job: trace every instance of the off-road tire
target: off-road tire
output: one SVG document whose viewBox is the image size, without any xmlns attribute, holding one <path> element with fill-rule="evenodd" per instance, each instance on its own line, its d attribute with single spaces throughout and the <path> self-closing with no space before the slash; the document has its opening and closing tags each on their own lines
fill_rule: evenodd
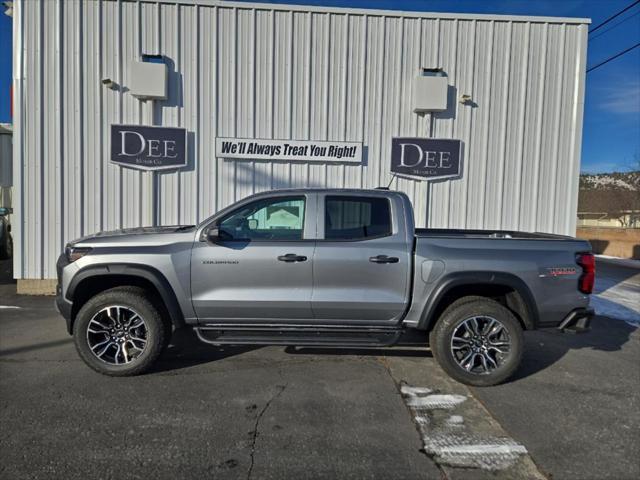
<svg viewBox="0 0 640 480">
<path fill-rule="evenodd" d="M 87 365 L 97 372 L 111 376 L 132 376 L 142 374 L 149 370 L 162 352 L 165 347 L 167 326 L 158 309 L 150 299 L 143 288 L 129 286 L 123 286 L 110 289 L 96 295 L 87 301 L 77 314 L 73 328 L 74 343 L 80 356 Z M 147 329 L 147 343 L 143 352 L 129 363 L 118 365 L 113 365 L 102 361 L 93 354 L 87 341 L 87 331 L 89 323 L 97 312 L 110 305 L 120 305 L 132 308 L 143 318 Z"/>
<path fill-rule="evenodd" d="M 508 379 L 517 369 L 521 362 L 524 346 L 523 329 L 519 321 L 511 311 L 496 301 L 483 297 L 472 296 L 461 298 L 448 307 L 442 314 L 431 332 L 429 338 L 431 351 L 439 364 L 446 373 L 457 381 L 468 385 L 481 387 L 497 385 Z M 508 332 L 510 339 L 510 353 L 502 365 L 489 373 L 480 374 L 468 372 L 461 367 L 453 356 L 451 345 L 451 339 L 456 329 L 467 319 L 476 316 L 484 316 L 491 317 L 499 321 Z"/>
<path fill-rule="evenodd" d="M 5 232 L 4 244 L 0 246 L 0 260 L 6 260 L 11 258 L 13 249 L 12 237 L 9 232 Z"/>
<path fill-rule="evenodd" d="M 164 331 L 163 350 L 167 348 L 170 344 L 172 339 L 173 333 L 173 325 L 170 320 L 170 316 L 162 301 L 161 297 L 158 295 L 153 295 L 151 296 L 147 296 L 147 299 L 152 303 L 163 319 Z"/>
</svg>

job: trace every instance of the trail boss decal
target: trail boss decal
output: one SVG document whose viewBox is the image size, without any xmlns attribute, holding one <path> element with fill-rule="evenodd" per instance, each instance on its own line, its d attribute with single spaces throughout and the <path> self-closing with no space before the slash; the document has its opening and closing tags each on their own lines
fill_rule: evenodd
<svg viewBox="0 0 640 480">
<path fill-rule="evenodd" d="M 391 161 L 391 172 L 401 175 L 421 179 L 431 180 L 458 177 L 461 173 L 461 140 L 443 139 L 411 138 L 404 137 L 400 138 L 392 138 Z"/>
<path fill-rule="evenodd" d="M 230 159 L 307 161 L 318 162 L 347 162 L 360 163 L 362 159 L 362 143 L 356 142 L 308 141 L 256 139 L 224 138 L 216 138 L 216 157 Z"/>
<path fill-rule="evenodd" d="M 182 128 L 123 125 L 111 125 L 111 162 L 127 167 L 145 170 L 153 170 L 176 169 L 186 166 L 187 161 L 186 152 L 186 129 Z"/>
<path fill-rule="evenodd" d="M 570 267 L 548 267 L 544 269 L 543 273 L 540 274 L 540 277 L 553 277 L 572 276 L 578 274 L 578 269 L 572 266 Z"/>
</svg>

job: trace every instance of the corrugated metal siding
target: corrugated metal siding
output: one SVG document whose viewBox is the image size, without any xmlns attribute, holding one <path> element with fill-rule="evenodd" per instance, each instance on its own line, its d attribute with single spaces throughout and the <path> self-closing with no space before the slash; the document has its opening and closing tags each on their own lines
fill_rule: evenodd
<svg viewBox="0 0 640 480">
<path fill-rule="evenodd" d="M 463 178 L 430 183 L 397 178 L 390 184 L 413 198 L 417 226 L 520 229 L 574 234 L 581 136 L 587 26 L 579 21 L 366 11 L 189 1 L 169 2 L 15 0 L 14 18 L 15 166 L 18 193 L 14 269 L 17 278 L 54 278 L 54 262 L 66 241 L 95 231 L 150 224 L 195 223 L 238 199 L 257 191 L 291 186 L 374 187 L 390 183 L 388 160 L 391 136 L 432 136 L 464 140 Z M 189 166 L 180 172 L 154 174 L 126 169 L 109 163 L 109 128 L 112 123 L 153 124 L 188 128 Z M 366 151 L 363 165 L 326 165 L 278 162 L 227 161 L 215 158 L 215 136 L 362 141 Z M 144 52 L 165 54 L 172 61 L 168 101 L 143 104 L 125 92 L 105 89 L 99 81 L 107 76 L 126 88 L 130 63 Z M 411 113 L 411 80 L 420 67 L 443 67 L 451 85 L 450 110 L 430 117 Z M 460 94 L 471 94 L 474 106 L 463 106 L 456 102 Z"/>
</svg>

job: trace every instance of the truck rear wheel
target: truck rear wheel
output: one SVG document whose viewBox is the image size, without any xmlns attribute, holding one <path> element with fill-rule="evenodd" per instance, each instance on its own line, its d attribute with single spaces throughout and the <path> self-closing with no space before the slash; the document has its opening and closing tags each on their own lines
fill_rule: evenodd
<svg viewBox="0 0 640 480">
<path fill-rule="evenodd" d="M 144 373 L 149 370 L 164 348 L 165 344 L 166 327 L 158 310 L 145 294 L 143 289 L 136 287 L 117 287 L 102 292 L 91 298 L 79 311 L 74 324 L 73 333 L 75 344 L 79 354 L 88 366 L 100 373 L 112 376 L 130 376 Z"/>
<path fill-rule="evenodd" d="M 513 313 L 496 301 L 481 297 L 461 298 L 445 310 L 430 334 L 430 346 L 435 358 L 448 375 L 464 384 L 475 386 L 491 386 L 503 382 L 515 372 L 521 361 L 524 344 L 522 327 Z"/>
</svg>

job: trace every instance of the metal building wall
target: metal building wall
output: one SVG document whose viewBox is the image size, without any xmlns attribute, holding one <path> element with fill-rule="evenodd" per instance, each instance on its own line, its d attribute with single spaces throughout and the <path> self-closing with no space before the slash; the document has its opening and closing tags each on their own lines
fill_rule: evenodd
<svg viewBox="0 0 640 480">
<path fill-rule="evenodd" d="M 298 7 L 189 0 L 159 1 L 14 0 L 14 166 L 16 174 L 15 271 L 16 278 L 55 278 L 55 259 L 68 240 L 97 231 L 152 224 L 195 223 L 232 202 L 257 191 L 291 186 L 374 187 L 390 183 L 388 160 L 391 136 L 428 136 L 463 139 L 464 147 L 462 179 L 431 183 L 396 178 L 390 186 L 407 192 L 414 202 L 417 226 L 519 229 L 574 234 L 582 125 L 587 29 L 586 20 L 412 13 Z M 279 162 L 226 161 L 215 157 L 215 136 L 364 141 L 366 158 L 362 165 L 326 165 Z M 183 171 L 154 174 L 109 164 L 108 132 L 112 123 L 182 126 L 188 128 L 189 167 Z M 130 62 L 144 53 L 161 53 L 173 60 L 169 99 L 152 110 L 151 102 L 142 103 L 122 90 L 107 90 L 100 81 L 107 76 L 126 88 Z M 410 80 L 421 67 L 443 67 L 453 88 L 448 112 L 423 117 L 412 113 Z M 459 105 L 457 95 L 471 94 L 474 106 Z"/>
</svg>

